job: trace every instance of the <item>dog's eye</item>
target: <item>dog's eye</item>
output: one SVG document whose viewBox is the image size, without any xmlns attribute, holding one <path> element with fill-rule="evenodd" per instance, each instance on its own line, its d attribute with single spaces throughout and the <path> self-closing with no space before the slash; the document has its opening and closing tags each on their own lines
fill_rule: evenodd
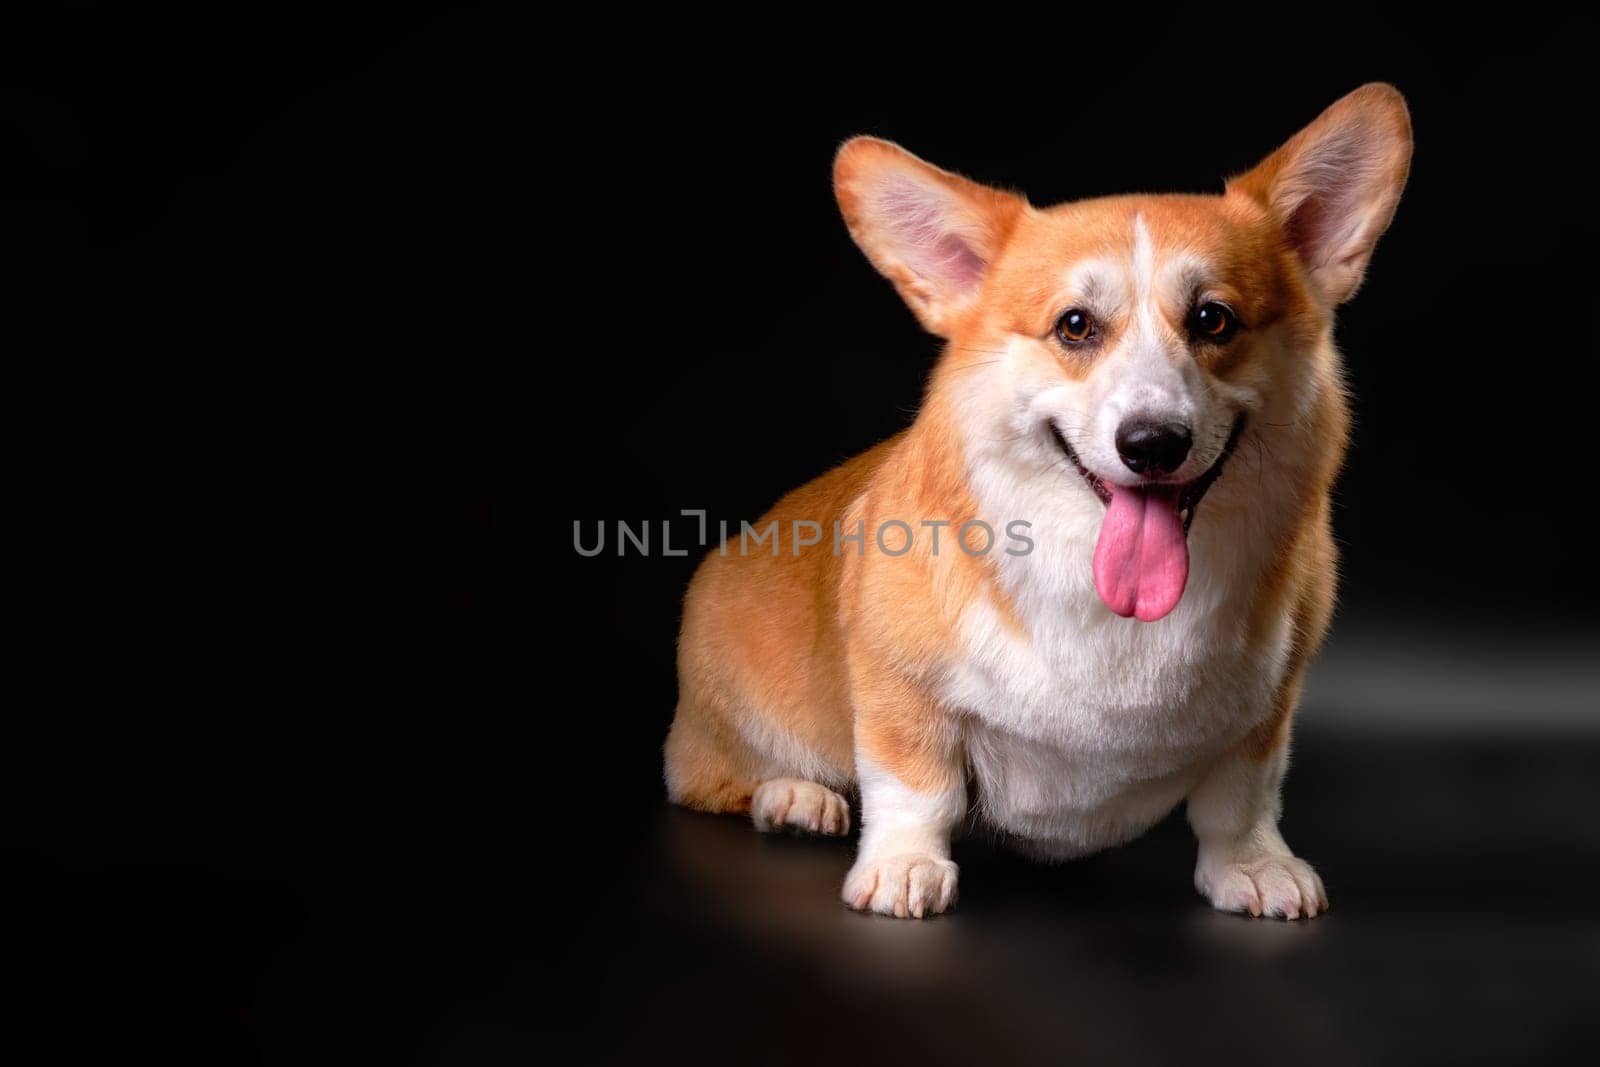
<svg viewBox="0 0 1600 1067">
<path fill-rule="evenodd" d="M 1058 338 L 1066 345 L 1079 345 L 1090 339 L 1094 332 L 1094 324 L 1088 313 L 1080 309 L 1074 308 L 1064 312 L 1056 322 L 1055 331 Z"/>
<path fill-rule="evenodd" d="M 1223 343 L 1232 338 L 1238 327 L 1237 319 L 1228 307 L 1216 302 L 1208 302 L 1198 307 L 1191 313 L 1189 325 L 1190 332 L 1195 338 L 1214 343 Z"/>
</svg>

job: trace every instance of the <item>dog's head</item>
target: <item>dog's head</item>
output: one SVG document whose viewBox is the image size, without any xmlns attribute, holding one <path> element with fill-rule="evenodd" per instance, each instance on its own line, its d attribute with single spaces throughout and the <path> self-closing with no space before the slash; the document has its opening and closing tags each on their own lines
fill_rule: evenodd
<svg viewBox="0 0 1600 1067">
<path fill-rule="evenodd" d="M 929 165 L 887 141 L 858 137 L 842 146 L 835 163 L 835 190 L 853 237 L 928 329 L 950 341 L 933 387 L 955 394 L 968 433 L 1021 469 L 1057 467 L 1107 508 L 1093 564 L 1096 587 L 1112 611 L 1152 621 L 1175 607 L 1187 576 L 1186 528 L 1253 414 L 1283 401 L 1307 376 L 1294 366 L 1326 341 L 1334 308 L 1355 293 L 1377 240 L 1393 215 L 1409 167 L 1411 144 L 1408 110 L 1396 89 L 1375 83 L 1352 92 L 1247 174 L 1230 181 L 1222 195 L 1121 196 L 1036 209 L 1018 195 L 989 188 Z"/>
</svg>

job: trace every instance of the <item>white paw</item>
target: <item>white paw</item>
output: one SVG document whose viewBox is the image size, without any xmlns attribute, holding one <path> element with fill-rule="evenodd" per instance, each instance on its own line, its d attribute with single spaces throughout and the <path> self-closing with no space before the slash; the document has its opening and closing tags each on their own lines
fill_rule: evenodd
<svg viewBox="0 0 1600 1067">
<path fill-rule="evenodd" d="M 1195 881 L 1197 889 L 1219 910 L 1249 913 L 1254 916 L 1280 917 L 1285 919 L 1312 918 L 1329 908 L 1323 882 L 1310 865 L 1294 856 L 1270 856 L 1237 862 L 1201 862 L 1196 871 Z"/>
<path fill-rule="evenodd" d="M 775 779 L 762 783 L 753 794 L 752 815 L 756 828 L 765 833 L 787 827 L 824 835 L 846 835 L 850 828 L 850 811 L 848 802 L 840 795 L 816 783 L 798 779 Z"/>
<path fill-rule="evenodd" d="M 955 863 L 923 854 L 903 854 L 880 859 L 859 859 L 846 878 L 842 893 L 843 900 L 851 908 L 904 918 L 921 918 L 942 913 L 955 901 L 959 868 Z"/>
</svg>

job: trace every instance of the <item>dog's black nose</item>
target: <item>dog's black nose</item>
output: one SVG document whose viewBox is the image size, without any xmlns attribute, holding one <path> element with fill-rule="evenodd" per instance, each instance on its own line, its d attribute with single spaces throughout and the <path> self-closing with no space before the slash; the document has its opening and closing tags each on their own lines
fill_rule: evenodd
<svg viewBox="0 0 1600 1067">
<path fill-rule="evenodd" d="M 1165 474 L 1176 470 L 1183 462 L 1191 449 L 1192 437 L 1188 427 L 1177 423 L 1163 423 L 1131 419 L 1120 426 L 1116 435 L 1116 447 L 1125 465 L 1134 472 L 1141 474 Z"/>
</svg>

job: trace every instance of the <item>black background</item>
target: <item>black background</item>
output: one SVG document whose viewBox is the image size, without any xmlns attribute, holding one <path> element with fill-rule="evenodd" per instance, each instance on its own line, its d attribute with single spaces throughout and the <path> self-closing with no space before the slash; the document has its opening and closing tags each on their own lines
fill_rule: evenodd
<svg viewBox="0 0 1600 1067">
<path fill-rule="evenodd" d="M 661 832 L 715 836 L 724 830 L 662 812 L 658 752 L 674 704 L 673 638 L 692 559 L 577 557 L 572 522 L 664 520 L 685 507 L 752 521 L 783 492 L 909 423 L 937 348 L 850 242 L 830 197 L 830 155 L 847 135 L 873 132 L 980 180 L 1025 190 L 1036 204 L 1125 191 L 1209 191 L 1265 154 L 1343 93 L 1370 79 L 1392 80 L 1410 100 L 1418 143 L 1407 196 L 1338 332 L 1356 397 L 1357 441 L 1338 498 L 1346 627 L 1448 645 L 1462 632 L 1487 649 L 1593 637 L 1593 362 L 1592 66 L 1581 26 L 1561 20 L 1404 32 L 1374 20 L 1264 34 L 1214 16 L 1120 22 L 988 12 L 932 26 L 813 10 L 780 25 L 763 16 L 607 15 L 587 24 L 524 12 L 333 14 L 228 7 L 229 14 L 135 15 L 82 8 L 4 36 L 4 226 L 11 265 L 8 416 L 22 545 L 12 565 L 15 677 L 7 747 L 8 853 L 23 875 L 19 947 L 33 1014 L 66 1049 L 104 1037 L 224 1062 L 487 1062 L 569 1040 L 590 1051 L 654 1054 L 696 1039 L 695 1008 L 745 1018 L 740 1055 L 799 1057 L 777 1014 L 760 1034 L 715 982 L 670 1011 L 653 994 L 708 958 L 742 960 L 771 1004 L 806 999 L 805 1033 L 868 1033 L 896 1049 L 895 1019 L 923 1017 L 912 1000 L 839 1024 L 824 977 L 776 978 L 738 938 L 695 941 L 662 905 Z M 1411 740 L 1382 750 L 1399 811 L 1418 776 L 1464 805 L 1487 782 L 1541 782 L 1538 762 L 1509 764 L 1493 744 L 1438 780 L 1438 748 Z M 1452 847 L 1462 884 L 1513 878 L 1496 852 L 1523 824 L 1466 825 Z M 1565 1049 L 1561 1003 L 1498 1033 L 1548 1053 Z M 1571 931 L 1582 954 L 1528 964 L 1593 977 L 1593 910 Z M 1153 913 L 1204 907 L 1184 891 L 1150 900 Z M 975 1023 L 942 1051 L 992 1051 Z M 1187 879 L 1181 835 L 1170 835 L 1177 888 Z M 929 1001 L 946 1021 L 962 1014 L 948 990 Z M 1096 959 L 1114 968 L 1127 947 L 1102 941 Z M 1327 773 L 1361 774 L 1365 748 Z M 1110 867 L 1098 897 L 1128 891 Z M 831 872 L 806 893 L 831 904 Z M 997 859 L 1000 880 L 1035 876 Z M 1375 1023 L 1362 1056 L 1391 1037 Z"/>
</svg>

